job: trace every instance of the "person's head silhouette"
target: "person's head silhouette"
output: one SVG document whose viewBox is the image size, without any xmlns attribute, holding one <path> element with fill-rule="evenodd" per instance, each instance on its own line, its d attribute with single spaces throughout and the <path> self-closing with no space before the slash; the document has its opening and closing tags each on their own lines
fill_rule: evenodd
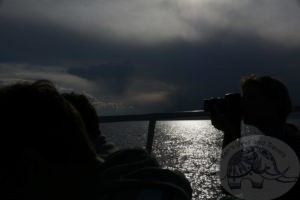
<svg viewBox="0 0 300 200">
<path fill-rule="evenodd" d="M 241 80 L 242 93 L 243 99 L 243 114 L 244 122 L 247 124 L 253 125 L 259 128 L 264 129 L 268 127 L 277 126 L 284 124 L 288 116 L 292 110 L 292 105 L 288 90 L 286 86 L 280 81 L 274 78 L 267 76 L 249 76 Z"/>
<path fill-rule="evenodd" d="M 107 157 L 110 154 L 118 150 L 118 149 L 115 145 L 111 143 L 107 143 L 105 136 L 101 134 L 101 133 L 99 125 L 99 118 L 95 108 L 94 107 L 87 96 L 82 94 L 78 94 L 73 92 L 71 93 L 64 93 L 62 94 L 64 98 L 72 104 L 78 111 L 82 118 L 87 132 L 99 156 L 103 158 Z"/>
<path fill-rule="evenodd" d="M 101 134 L 99 127 L 99 119 L 97 113 L 95 109 L 86 96 L 82 94 L 70 93 L 62 93 L 63 97 L 67 100 L 77 109 L 81 116 L 85 125 L 87 132 L 90 137 L 92 141 L 95 141 Z"/>
<path fill-rule="evenodd" d="M 79 194 L 80 189 L 76 188 L 85 177 L 89 177 L 86 172 L 97 170 L 99 162 L 94 149 L 87 135 L 81 118 L 76 109 L 61 96 L 50 81 L 41 80 L 33 83 L 23 83 L 11 85 L 0 89 L 0 120 L 1 136 L 0 145 L 1 151 L 0 155 L 3 162 L 1 166 L 1 179 L 8 189 L 6 191 L 9 196 L 24 197 L 30 198 L 41 194 L 45 195 L 49 195 L 53 197 L 59 194 L 64 195 Z"/>
</svg>

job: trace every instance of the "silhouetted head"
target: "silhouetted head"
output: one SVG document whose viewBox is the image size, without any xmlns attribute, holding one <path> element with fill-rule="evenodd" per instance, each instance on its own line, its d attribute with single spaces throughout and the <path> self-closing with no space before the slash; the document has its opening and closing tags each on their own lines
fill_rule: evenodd
<svg viewBox="0 0 300 200">
<path fill-rule="evenodd" d="M 31 83 L 23 83 L 11 85 L 0 89 L 0 118 L 1 138 L 0 143 L 2 164 L 1 171 L 6 176 L 3 180 L 8 188 L 13 188 L 23 195 L 26 193 L 34 194 L 46 190 L 51 193 L 58 192 L 53 188 L 68 188 L 68 184 L 72 184 L 67 180 L 70 179 L 78 180 L 81 172 L 85 173 L 80 169 L 89 169 L 96 168 L 98 162 L 95 151 L 87 135 L 82 121 L 76 109 L 65 100 L 58 92 L 51 82 L 42 80 Z"/>
<path fill-rule="evenodd" d="M 52 83 L 48 81 L 37 81 L 33 83 L 16 84 L 1 89 L 0 95 L 1 118 L 0 122 L 3 129 L 5 126 L 5 136 L 17 142 L 26 143 L 31 145 L 43 152 L 47 158 L 57 160 L 62 159 L 63 161 L 76 162 L 90 159 L 96 155 L 93 152 L 93 148 L 87 135 L 82 121 L 76 109 L 63 98 L 58 92 Z"/>
<path fill-rule="evenodd" d="M 277 123 L 277 122 L 284 123 L 292 110 L 292 105 L 288 90 L 284 84 L 280 81 L 274 78 L 267 76 L 251 76 L 242 79 L 241 82 L 244 104 L 244 122 L 248 124 L 259 125 L 270 122 Z"/>
<path fill-rule="evenodd" d="M 99 119 L 97 113 L 95 109 L 86 96 L 82 94 L 69 93 L 65 93 L 61 95 L 67 100 L 77 109 L 81 116 L 86 127 L 87 132 L 91 139 L 93 141 L 98 138 L 101 134 L 99 127 Z"/>
</svg>

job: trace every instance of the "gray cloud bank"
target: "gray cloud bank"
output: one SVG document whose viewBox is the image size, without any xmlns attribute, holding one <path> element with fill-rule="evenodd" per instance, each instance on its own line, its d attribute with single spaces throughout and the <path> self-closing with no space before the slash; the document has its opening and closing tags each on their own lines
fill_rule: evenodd
<svg viewBox="0 0 300 200">
<path fill-rule="evenodd" d="M 204 98 L 211 96 L 219 96 L 232 91 L 239 91 L 239 78 L 251 74 L 266 74 L 278 77 L 284 81 L 290 89 L 294 102 L 300 104 L 300 88 L 298 79 L 300 68 L 300 12 L 299 1 L 261 0 L 254 1 L 222 0 L 217 1 L 201 0 L 170 1 L 156 0 L 151 1 L 131 0 L 113 0 L 109 1 L 93 0 L 88 2 L 80 0 L 73 1 L 27 0 L 20 1 L 12 0 L 3 2 L 0 6 L 0 68 L 2 84 L 17 80 L 47 78 L 52 80 L 65 90 L 76 90 L 96 97 L 99 110 L 102 114 L 122 113 L 158 112 L 199 109 Z"/>
<path fill-rule="evenodd" d="M 242 1 L 238 0 L 198 0 L 154 0 L 150 1 L 142 0 L 113 0 L 109 1 L 97 0 L 84 1 L 82 0 L 25 0 L 21 1 L 17 0 L 10 0 L 3 3 L 1 10 L 1 16 L 6 16 L 10 18 L 26 21 L 51 24 L 60 27 L 65 28 L 94 39 L 105 38 L 109 38 L 115 40 L 127 41 L 133 39 L 137 42 L 149 44 L 160 42 L 167 42 L 171 40 L 182 39 L 192 42 L 207 39 L 218 30 L 232 30 L 245 32 L 249 32 L 265 39 L 281 43 L 287 45 L 299 45 L 300 37 L 298 33 L 300 28 L 299 23 L 300 14 L 299 10 L 299 2 L 295 0 L 289 0 L 285 1 L 279 0 L 246 0 Z"/>
</svg>

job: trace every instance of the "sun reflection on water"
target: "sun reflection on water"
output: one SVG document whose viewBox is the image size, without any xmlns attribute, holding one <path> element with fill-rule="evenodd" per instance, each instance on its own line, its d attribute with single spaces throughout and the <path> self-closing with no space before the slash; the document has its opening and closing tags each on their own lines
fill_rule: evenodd
<svg viewBox="0 0 300 200">
<path fill-rule="evenodd" d="M 221 152 L 222 132 L 219 131 L 212 127 L 210 121 L 206 120 L 196 120 L 194 121 L 161 121 L 156 123 L 155 135 L 153 147 L 153 153 L 160 163 L 162 167 L 175 170 L 179 170 L 184 173 L 191 183 L 193 190 L 193 200 L 212 199 L 218 199 L 221 195 L 220 184 L 217 179 L 218 161 Z M 113 125 L 105 124 L 101 125 L 102 132 L 107 136 L 107 140 L 115 143 L 117 146 L 125 148 L 136 146 L 144 147 L 146 141 L 146 137 L 148 122 L 140 123 L 134 123 L 114 123 Z"/>
<path fill-rule="evenodd" d="M 199 121 L 177 121 L 161 122 L 157 124 L 156 138 L 154 144 L 154 153 L 163 167 L 171 169 L 176 169 L 183 172 L 191 182 L 194 192 L 193 199 L 217 199 L 221 194 L 216 173 L 218 169 L 217 162 L 221 152 L 221 147 L 222 133 L 213 128 L 208 120 L 203 120 Z"/>
<path fill-rule="evenodd" d="M 184 173 L 190 181 L 194 191 L 193 196 L 193 200 L 212 199 L 218 199 L 222 196 L 220 188 L 220 183 L 217 177 L 217 172 L 219 169 L 218 160 L 221 153 L 222 139 L 223 135 L 221 131 L 216 130 L 211 124 L 210 120 L 197 120 L 193 121 L 165 121 L 157 122 L 153 147 L 153 154 L 156 156 L 162 167 L 170 169 L 177 169 Z M 145 147 L 148 127 L 148 122 L 121 122 L 123 123 L 101 124 L 101 132 L 107 137 L 107 141 L 115 143 L 119 148 Z M 251 127 L 243 125 L 242 128 L 242 135 L 257 134 L 259 133 Z M 298 118 L 291 121 L 300 127 L 299 118 Z"/>
</svg>

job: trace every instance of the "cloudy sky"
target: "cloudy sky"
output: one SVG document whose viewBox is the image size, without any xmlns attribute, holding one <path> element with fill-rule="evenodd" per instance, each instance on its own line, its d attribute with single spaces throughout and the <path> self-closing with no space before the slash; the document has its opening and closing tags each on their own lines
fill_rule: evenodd
<svg viewBox="0 0 300 200">
<path fill-rule="evenodd" d="M 239 92 L 239 78 L 253 74 L 274 76 L 284 81 L 289 88 L 294 104 L 300 105 L 300 0 L 150 0 L 5 0 L 0 0 L 0 85 L 22 80 L 50 79 L 63 91 L 76 91 L 93 97 L 98 110 L 102 115 L 133 113 L 165 112 L 201 109 L 203 99 L 212 96 L 222 96 L 225 92 Z"/>
</svg>

